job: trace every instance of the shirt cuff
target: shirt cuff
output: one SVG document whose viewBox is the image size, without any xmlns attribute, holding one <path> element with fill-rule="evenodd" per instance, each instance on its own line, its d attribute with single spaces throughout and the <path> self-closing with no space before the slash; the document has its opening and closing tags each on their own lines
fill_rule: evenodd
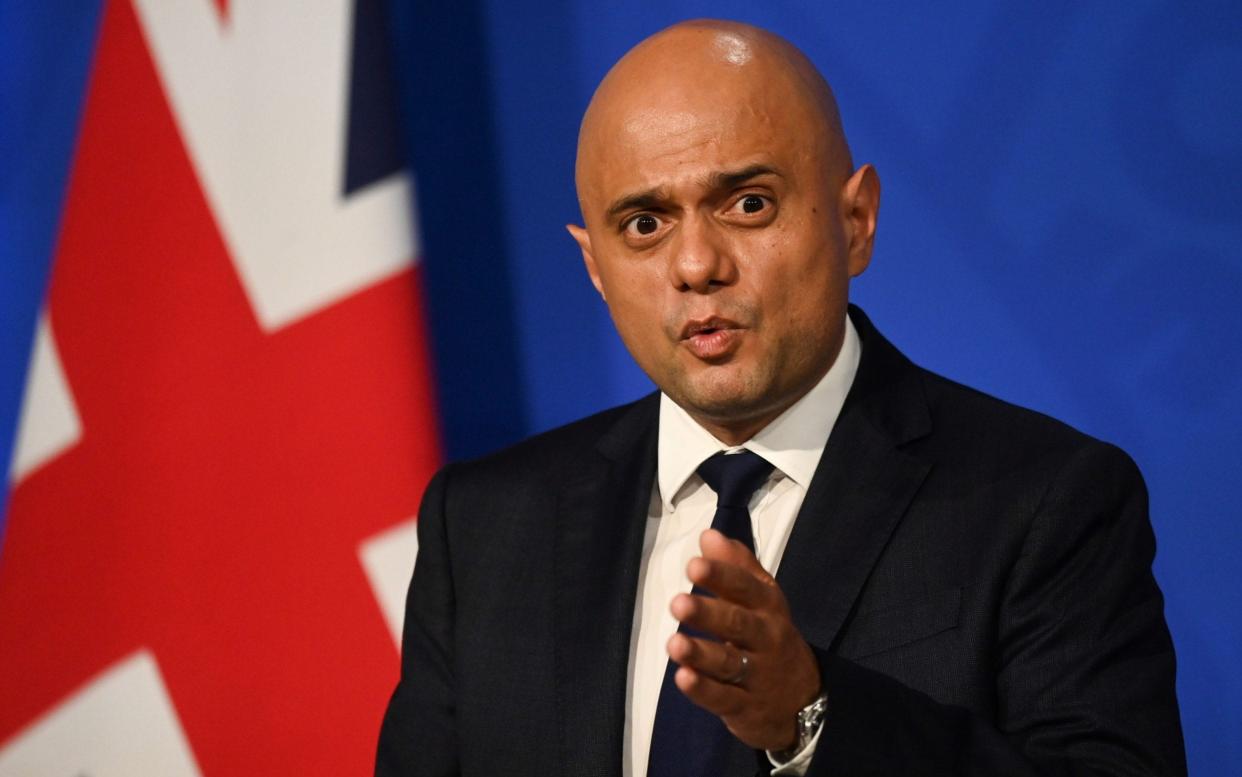
<svg viewBox="0 0 1242 777">
<path fill-rule="evenodd" d="M 783 762 L 776 760 L 772 751 L 765 751 L 769 761 L 775 769 L 771 773 L 772 777 L 804 777 L 816 750 L 823 728 L 822 722 L 807 745 L 795 754 L 791 760 Z"/>
</svg>

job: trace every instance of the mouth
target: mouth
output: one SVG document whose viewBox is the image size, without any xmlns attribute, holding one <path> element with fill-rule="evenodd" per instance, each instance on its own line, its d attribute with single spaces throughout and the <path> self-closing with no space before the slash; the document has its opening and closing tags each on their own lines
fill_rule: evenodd
<svg viewBox="0 0 1242 777">
<path fill-rule="evenodd" d="M 745 330 L 737 323 L 730 320 L 717 317 L 687 321 L 681 332 L 681 341 L 692 354 L 705 361 L 720 361 L 730 356 L 739 346 Z"/>
</svg>

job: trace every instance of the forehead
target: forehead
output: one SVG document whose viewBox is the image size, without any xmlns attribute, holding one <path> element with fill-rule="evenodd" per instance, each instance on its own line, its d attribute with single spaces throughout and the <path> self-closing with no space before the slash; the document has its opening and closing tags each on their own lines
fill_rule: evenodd
<svg viewBox="0 0 1242 777">
<path fill-rule="evenodd" d="M 597 212 L 609 200 L 635 190 L 689 185 L 708 180 L 711 174 L 756 165 L 768 165 L 789 171 L 803 170 L 814 155 L 823 152 L 815 109 L 787 83 L 773 82 L 759 83 L 753 78 L 680 79 L 656 76 L 649 81 L 636 80 L 626 83 L 624 94 L 608 97 L 613 100 L 583 136 L 579 162 L 579 183 L 584 207 Z"/>
</svg>

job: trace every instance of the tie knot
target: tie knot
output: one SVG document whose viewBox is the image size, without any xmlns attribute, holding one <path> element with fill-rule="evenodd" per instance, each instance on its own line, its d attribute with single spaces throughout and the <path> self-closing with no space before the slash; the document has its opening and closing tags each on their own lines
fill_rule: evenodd
<svg viewBox="0 0 1242 777">
<path fill-rule="evenodd" d="M 723 452 L 714 455 L 703 462 L 697 470 L 698 474 L 717 495 L 717 507 L 735 507 L 746 508 L 754 491 L 765 481 L 774 466 L 758 455 L 748 450 L 730 454 Z"/>
</svg>

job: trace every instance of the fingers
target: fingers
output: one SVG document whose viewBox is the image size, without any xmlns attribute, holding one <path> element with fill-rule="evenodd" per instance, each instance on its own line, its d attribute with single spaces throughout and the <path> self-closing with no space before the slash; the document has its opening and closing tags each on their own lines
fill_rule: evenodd
<svg viewBox="0 0 1242 777">
<path fill-rule="evenodd" d="M 698 632 L 709 634 L 717 638 L 751 650 L 762 649 L 770 643 L 768 624 L 763 612 L 719 598 L 687 594 L 676 595 L 670 606 L 671 612 L 680 623 Z"/>
<path fill-rule="evenodd" d="M 733 734 L 752 747 L 774 751 L 787 749 L 796 739 L 795 714 L 817 696 L 823 686 L 814 656 L 804 642 L 765 652 L 742 651 L 738 646 L 694 638 L 678 632 L 668 641 L 668 654 L 679 666 L 674 675 L 674 684 L 690 701 L 719 717 Z M 742 655 L 748 659 L 743 665 Z"/>
<path fill-rule="evenodd" d="M 687 666 L 681 666 L 674 676 L 674 683 L 691 701 L 723 719 L 734 717 L 746 711 L 749 699 L 749 695 L 745 689 L 723 682 Z"/>
<path fill-rule="evenodd" d="M 709 591 L 722 599 L 750 608 L 759 609 L 768 609 L 778 606 L 779 593 L 777 589 L 760 581 L 750 572 L 734 564 L 698 557 L 691 560 L 687 566 L 687 576 L 693 584 Z"/>
<path fill-rule="evenodd" d="M 783 608 L 783 598 L 774 580 L 762 567 L 746 546 L 741 543 L 728 539 L 715 530 L 707 530 L 701 537 L 702 556 L 691 559 L 687 566 L 687 575 L 692 583 L 710 591 L 721 598 L 752 608 Z"/>
<path fill-rule="evenodd" d="M 750 658 L 739 647 L 727 645 L 713 641 L 693 638 L 683 633 L 676 633 L 668 642 L 667 651 L 671 659 L 680 666 L 689 668 L 720 682 L 732 685 L 744 685 L 749 671 L 748 665 Z"/>
<path fill-rule="evenodd" d="M 728 539 L 716 530 L 707 530 L 700 538 L 704 556 L 691 559 L 687 567 L 688 578 L 699 588 L 711 592 L 716 598 L 697 595 L 679 594 L 671 603 L 672 614 L 684 625 L 751 649 L 761 648 L 769 641 L 767 623 L 773 615 L 787 615 L 787 606 L 779 588 L 745 545 Z"/>
<path fill-rule="evenodd" d="M 673 616 L 686 628 L 671 636 L 667 646 L 669 657 L 679 666 L 673 678 L 678 689 L 695 704 L 720 717 L 732 733 L 752 747 L 778 751 L 796 740 L 795 713 L 817 695 L 822 684 L 814 653 L 794 626 L 787 602 L 773 577 L 767 573 L 747 546 L 710 529 L 700 536 L 702 556 L 690 560 L 686 575 L 702 593 L 676 594 L 670 605 Z"/>
<path fill-rule="evenodd" d="M 725 562 L 739 566 L 748 571 L 761 581 L 767 583 L 774 583 L 773 579 L 762 566 L 751 550 L 743 543 L 730 539 L 716 529 L 707 529 L 700 535 L 700 547 L 704 558 Z"/>
</svg>

